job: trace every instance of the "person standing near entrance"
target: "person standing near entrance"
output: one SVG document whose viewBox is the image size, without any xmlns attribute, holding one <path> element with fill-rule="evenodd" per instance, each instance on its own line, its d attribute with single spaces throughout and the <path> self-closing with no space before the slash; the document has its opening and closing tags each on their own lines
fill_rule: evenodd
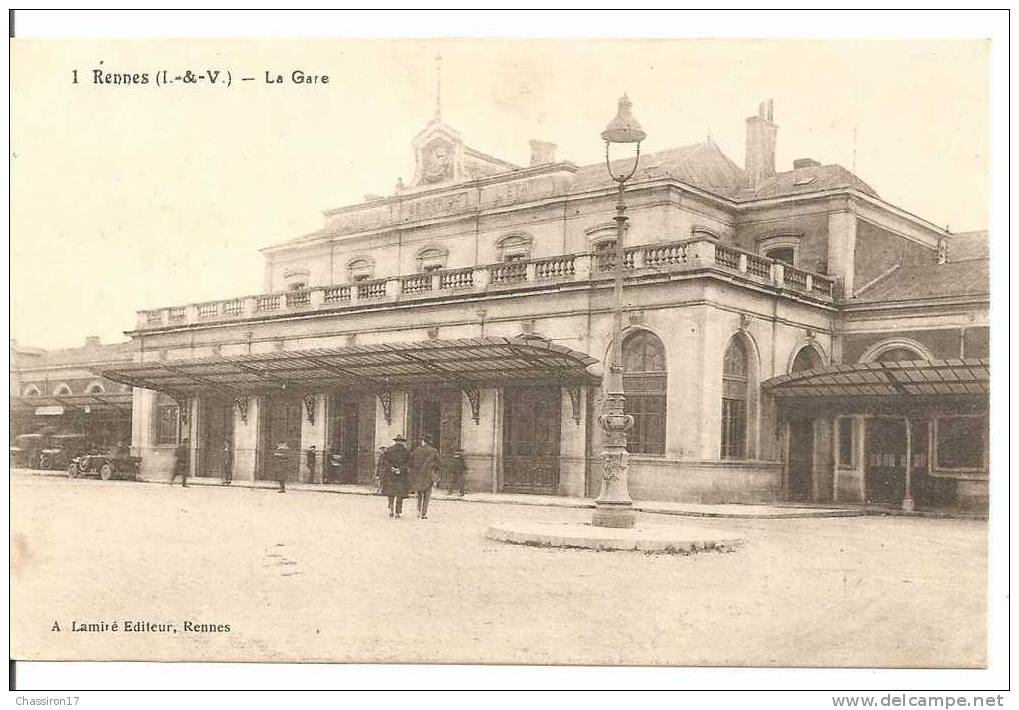
<svg viewBox="0 0 1019 710">
<path fill-rule="evenodd" d="M 176 449 L 174 467 L 170 482 L 172 484 L 179 474 L 182 478 L 182 487 L 188 487 L 187 478 L 190 466 L 190 447 L 188 439 L 182 439 Z"/>
<path fill-rule="evenodd" d="M 421 439 L 420 444 L 410 453 L 411 477 L 411 486 L 417 493 L 417 514 L 420 519 L 426 519 L 433 485 L 438 480 L 439 468 L 439 458 L 438 451 L 431 445 L 427 439 Z"/>
<path fill-rule="evenodd" d="M 278 492 L 281 493 L 286 493 L 286 481 L 287 471 L 290 455 L 290 449 L 285 442 L 279 442 L 274 453 L 276 472 L 277 478 L 280 486 Z"/>
<path fill-rule="evenodd" d="M 223 474 L 223 485 L 230 485 L 232 482 L 233 462 L 233 452 L 231 443 L 228 439 L 223 442 L 223 456 L 222 460 Z"/>
<path fill-rule="evenodd" d="M 464 450 L 458 447 L 448 465 L 449 483 L 448 493 L 452 496 L 454 489 L 458 490 L 460 498 L 466 495 L 465 482 L 467 469 L 464 457 Z"/>
<path fill-rule="evenodd" d="M 382 492 L 388 499 L 389 517 L 401 518 L 403 500 L 408 494 L 410 483 L 410 454 L 405 445 L 407 439 L 401 435 L 397 435 L 394 439 L 394 444 L 385 450 L 379 460 L 378 469 Z"/>
</svg>

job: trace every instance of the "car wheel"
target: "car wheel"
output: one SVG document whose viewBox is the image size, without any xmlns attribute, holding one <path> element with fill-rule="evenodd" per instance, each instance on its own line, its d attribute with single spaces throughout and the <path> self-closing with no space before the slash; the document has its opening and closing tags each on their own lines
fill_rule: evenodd
<svg viewBox="0 0 1019 710">
<path fill-rule="evenodd" d="M 70 463 L 67 469 L 67 473 L 68 477 L 73 478 L 77 478 L 79 475 L 79 469 L 77 463 Z"/>
<path fill-rule="evenodd" d="M 103 480 L 107 481 L 113 479 L 113 469 L 112 465 L 108 463 L 104 463 L 100 469 L 100 476 Z"/>
</svg>

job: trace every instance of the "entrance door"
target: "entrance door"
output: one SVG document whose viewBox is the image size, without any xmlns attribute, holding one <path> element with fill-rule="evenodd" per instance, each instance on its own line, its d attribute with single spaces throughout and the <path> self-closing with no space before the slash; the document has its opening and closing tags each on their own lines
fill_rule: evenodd
<svg viewBox="0 0 1019 710">
<path fill-rule="evenodd" d="M 329 398 L 328 454 L 324 471 L 325 483 L 355 483 L 359 482 L 360 456 L 362 443 L 360 434 L 362 426 L 361 417 L 361 397 L 354 395 L 334 395 Z M 370 451 L 371 441 L 368 445 Z"/>
<path fill-rule="evenodd" d="M 811 499 L 812 489 L 814 434 L 813 420 L 808 419 L 790 419 L 789 425 L 788 460 L 787 464 L 788 476 L 788 496 L 791 501 L 805 502 Z"/>
<path fill-rule="evenodd" d="M 460 445 L 462 405 L 462 396 L 459 389 L 419 390 L 411 395 L 411 404 L 409 432 L 412 446 L 422 438 L 427 438 L 439 452 L 440 462 L 440 487 L 448 488 L 449 462 Z"/>
<path fill-rule="evenodd" d="M 214 399 L 207 399 L 203 401 L 200 415 L 201 429 L 199 444 L 199 464 L 195 476 L 222 477 L 225 473 L 223 468 L 224 452 L 224 444 L 227 440 L 233 445 L 234 423 L 232 402 Z"/>
<path fill-rule="evenodd" d="M 866 426 L 865 490 L 867 503 L 900 505 L 905 495 L 905 424 L 904 420 L 881 418 L 867 419 Z"/>
<path fill-rule="evenodd" d="M 518 388 L 507 388 L 504 409 L 503 477 L 502 491 L 509 492 L 543 494 L 554 494 L 558 493 L 561 425 L 561 391 L 559 387 L 522 387 Z"/>
<path fill-rule="evenodd" d="M 282 466 L 288 482 L 297 482 L 299 478 L 301 419 L 301 400 L 279 397 L 266 397 L 262 403 L 260 419 L 261 423 L 260 433 L 259 462 L 256 479 L 261 480 L 278 480 L 278 466 Z M 280 443 L 286 443 L 285 455 L 281 457 L 276 455 Z"/>
</svg>

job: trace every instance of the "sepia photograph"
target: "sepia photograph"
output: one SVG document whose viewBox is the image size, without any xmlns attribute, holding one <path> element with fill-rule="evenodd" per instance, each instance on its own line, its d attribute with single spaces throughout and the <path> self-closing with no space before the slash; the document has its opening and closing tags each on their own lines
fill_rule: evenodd
<svg viewBox="0 0 1019 710">
<path fill-rule="evenodd" d="M 991 456 L 991 340 L 1007 337 L 1007 324 L 992 325 L 990 257 L 1005 258 L 1007 234 L 991 233 L 991 40 L 976 38 L 791 39 L 454 37 L 169 39 L 19 38 L 10 39 L 10 652 L 12 660 L 980 670 L 989 668 L 989 517 L 993 476 L 1008 476 L 1007 459 Z"/>
</svg>

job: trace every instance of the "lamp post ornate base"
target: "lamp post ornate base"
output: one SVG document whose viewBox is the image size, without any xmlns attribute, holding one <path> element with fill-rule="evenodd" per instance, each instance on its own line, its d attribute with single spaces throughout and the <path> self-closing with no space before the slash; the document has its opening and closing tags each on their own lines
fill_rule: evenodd
<svg viewBox="0 0 1019 710">
<path fill-rule="evenodd" d="M 633 417 L 624 413 L 624 395 L 620 392 L 609 392 L 606 397 L 604 412 L 598 420 L 603 431 L 604 445 L 601 454 L 603 469 L 602 483 L 599 495 L 595 502 L 596 507 L 592 517 L 592 525 L 600 527 L 625 528 L 633 527 L 635 519 L 632 501 L 629 494 L 627 480 L 629 455 L 626 446 L 626 432 L 633 426 Z"/>
</svg>

